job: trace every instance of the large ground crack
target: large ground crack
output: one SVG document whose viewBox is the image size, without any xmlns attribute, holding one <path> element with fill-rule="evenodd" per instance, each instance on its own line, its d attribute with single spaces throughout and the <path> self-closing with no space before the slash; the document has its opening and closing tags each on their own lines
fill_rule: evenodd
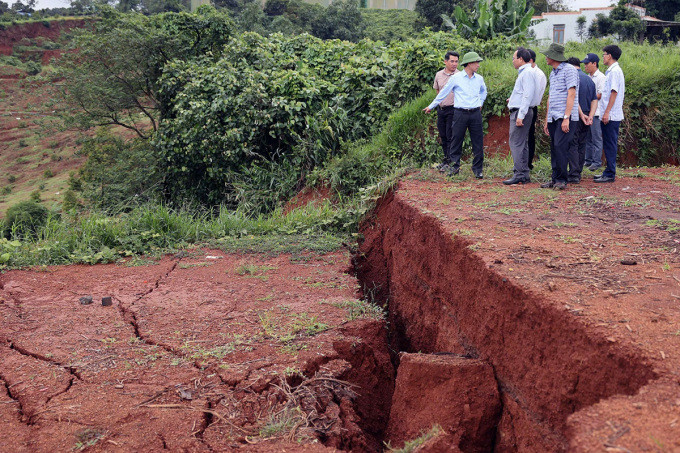
<svg viewBox="0 0 680 453">
<path fill-rule="evenodd" d="M 62 368 L 75 378 L 82 381 L 82 377 L 75 367 L 70 365 L 61 363 L 53 359 L 38 353 L 30 351 L 10 340 L 6 340 L 9 348 L 25 356 L 33 358 L 50 364 Z"/>
<path fill-rule="evenodd" d="M 12 392 L 11 386 L 8 381 L 3 375 L 0 370 L 0 378 L 7 394 L 7 396 L 17 404 L 19 408 L 18 413 L 18 420 L 23 423 L 27 424 L 24 419 L 24 411 L 23 406 L 17 395 Z"/>
<path fill-rule="evenodd" d="M 185 354 L 181 351 L 174 347 L 165 343 L 154 340 L 152 337 L 142 332 L 136 313 L 132 310 L 132 306 L 136 304 L 153 292 L 158 288 L 163 280 L 167 279 L 172 272 L 177 268 L 182 258 L 180 257 L 167 272 L 156 280 L 150 289 L 142 293 L 131 303 L 129 307 L 124 304 L 121 300 L 116 298 L 118 304 L 118 308 L 124 321 L 128 323 L 132 328 L 137 339 L 146 344 L 159 347 L 177 357 L 185 358 Z M 196 360 L 191 363 L 197 369 L 202 370 L 202 368 Z"/>
</svg>

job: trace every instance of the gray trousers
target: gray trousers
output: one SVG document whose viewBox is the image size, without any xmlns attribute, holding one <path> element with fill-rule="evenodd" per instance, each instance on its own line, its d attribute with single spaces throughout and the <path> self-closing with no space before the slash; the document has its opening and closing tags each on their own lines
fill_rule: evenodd
<svg viewBox="0 0 680 453">
<path fill-rule="evenodd" d="M 532 123 L 533 115 L 533 109 L 529 108 L 526 115 L 523 120 L 523 127 L 517 127 L 516 122 L 518 111 L 515 111 L 510 114 L 509 127 L 509 144 L 514 164 L 513 172 L 516 177 L 529 178 L 530 174 L 529 163 L 529 150 L 528 141 L 529 131 Z"/>
<path fill-rule="evenodd" d="M 586 167 L 593 165 L 598 167 L 602 165 L 602 159 L 603 141 L 602 132 L 600 124 L 601 121 L 599 116 L 595 116 L 593 119 L 593 123 L 589 131 L 586 141 L 585 164 Z"/>
</svg>

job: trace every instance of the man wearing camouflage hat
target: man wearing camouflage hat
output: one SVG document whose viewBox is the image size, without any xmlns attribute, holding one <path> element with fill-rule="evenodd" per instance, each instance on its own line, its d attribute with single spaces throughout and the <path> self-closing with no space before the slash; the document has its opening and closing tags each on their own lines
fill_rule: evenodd
<svg viewBox="0 0 680 453">
<path fill-rule="evenodd" d="M 466 130 L 469 130 L 472 144 L 473 154 L 472 171 L 477 179 L 483 179 L 483 126 L 481 109 L 487 96 L 487 89 L 482 76 L 477 73 L 480 63 L 483 59 L 475 52 L 467 52 L 460 63 L 464 68 L 464 70 L 450 77 L 448 82 L 429 106 L 422 111 L 429 113 L 444 100 L 450 92 L 454 91 L 454 118 L 452 128 L 452 138 L 449 153 L 451 165 L 449 175 L 455 175 L 459 173 L 462 145 Z"/>
</svg>

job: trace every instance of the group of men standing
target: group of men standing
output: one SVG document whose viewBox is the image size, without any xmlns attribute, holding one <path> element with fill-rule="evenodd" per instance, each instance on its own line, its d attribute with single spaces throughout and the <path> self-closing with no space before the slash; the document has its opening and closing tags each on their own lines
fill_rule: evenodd
<svg viewBox="0 0 680 453">
<path fill-rule="evenodd" d="M 543 130 L 550 138 L 552 175 L 550 180 L 540 186 L 546 188 L 565 189 L 568 183 L 580 184 L 583 168 L 588 167 L 592 172 L 600 168 L 603 148 L 607 165 L 602 174 L 594 176 L 594 181 L 600 183 L 614 182 L 616 173 L 616 160 L 619 126 L 624 117 L 622 108 L 625 90 L 625 80 L 618 62 L 622 51 L 617 45 L 608 45 L 603 50 L 603 61 L 608 68 L 605 76 L 599 69 L 599 56 L 590 52 L 584 60 L 564 57 L 564 46 L 554 43 L 544 52 L 547 64 L 551 67 L 549 93 Z M 459 54 L 448 51 L 445 56 L 445 68 L 435 75 L 434 89 L 439 93 L 424 111 L 428 113 L 438 107 L 438 127 L 445 159 L 438 169 L 451 175 L 459 174 L 463 140 L 466 130 L 470 131 L 473 153 L 472 169 L 475 177 L 482 179 L 483 153 L 483 134 L 481 108 L 488 93 L 484 80 L 477 72 L 482 58 L 475 52 L 466 53 L 460 63 L 465 69 L 458 71 Z M 535 151 L 535 129 L 539 108 L 547 83 L 545 74 L 536 64 L 536 53 L 532 50 L 520 46 L 513 54 L 513 65 L 518 74 L 512 93 L 507 102 L 510 115 L 509 144 L 514 164 L 513 177 L 502 182 L 507 185 L 530 183 L 530 172 Z M 583 63 L 586 73 L 580 69 Z"/>
</svg>

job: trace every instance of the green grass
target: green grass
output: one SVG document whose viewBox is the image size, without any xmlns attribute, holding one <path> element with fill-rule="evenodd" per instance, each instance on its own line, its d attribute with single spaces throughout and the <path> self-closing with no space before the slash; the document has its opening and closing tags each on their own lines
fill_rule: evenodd
<svg viewBox="0 0 680 453">
<path fill-rule="evenodd" d="M 424 444 L 428 441 L 438 436 L 444 432 L 439 425 L 434 425 L 429 431 L 425 432 L 415 439 L 407 441 L 402 448 L 397 449 L 390 446 L 389 443 L 386 446 L 388 451 L 392 453 L 410 453 L 414 452 L 417 448 Z"/>
<path fill-rule="evenodd" d="M 88 215 L 62 216 L 52 215 L 36 239 L 19 240 L 19 246 L 8 246 L 6 241 L 0 243 L 0 253 L 12 253 L 7 263 L 11 267 L 57 264 L 110 262 L 125 256 L 171 252 L 198 244 L 210 244 L 229 252 L 248 252 L 273 254 L 290 253 L 299 257 L 311 253 L 316 254 L 339 250 L 349 239 L 349 234 L 339 228 L 348 221 L 357 223 L 356 214 L 343 210 L 334 210 L 327 204 L 320 206 L 297 210 L 287 215 L 277 212 L 269 216 L 251 219 L 244 215 L 224 210 L 213 218 L 206 214 L 173 209 L 160 205 L 143 206 L 126 213 L 115 216 L 107 216 L 96 212 Z"/>
<path fill-rule="evenodd" d="M 320 303 L 326 303 L 338 308 L 346 309 L 348 313 L 347 318 L 348 320 L 363 319 L 371 319 L 382 320 L 386 318 L 386 313 L 380 306 L 363 300 L 353 299 L 339 302 L 331 302 L 323 301 Z"/>
</svg>

